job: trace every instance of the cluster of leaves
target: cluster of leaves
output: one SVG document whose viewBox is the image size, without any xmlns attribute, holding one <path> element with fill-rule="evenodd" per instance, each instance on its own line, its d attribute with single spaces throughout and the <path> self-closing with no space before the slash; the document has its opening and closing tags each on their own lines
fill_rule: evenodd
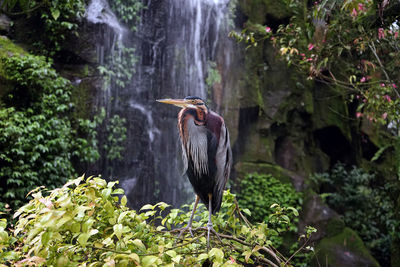
<svg viewBox="0 0 400 267">
<path fill-rule="evenodd" d="M 300 71 L 308 75 L 310 79 L 315 79 L 330 86 L 334 86 L 342 89 L 343 94 L 348 96 L 347 100 L 356 102 L 358 106 L 357 113 L 351 115 L 361 118 L 386 124 L 390 122 L 392 127 L 399 127 L 399 116 L 397 107 L 400 103 L 399 84 L 399 71 L 400 63 L 398 59 L 400 55 L 398 15 L 400 4 L 394 1 L 383 1 L 380 5 L 371 0 L 357 0 L 353 1 L 337 0 L 326 0 L 316 1 L 310 6 L 307 1 L 287 0 L 286 3 L 293 13 L 288 24 L 282 25 L 275 29 L 265 26 L 248 23 L 248 27 L 240 33 L 231 33 L 237 40 L 246 42 L 253 46 L 266 39 L 271 41 L 288 64 L 296 66 Z"/>
<path fill-rule="evenodd" d="M 293 211 L 301 209 L 302 201 L 302 194 L 296 191 L 291 184 L 281 182 L 269 174 L 264 174 L 252 173 L 246 175 L 240 182 L 240 191 L 239 204 L 243 207 L 249 209 L 251 213 L 251 221 L 258 222 L 268 221 L 272 213 L 269 207 L 275 203 L 280 203 L 285 208 Z M 297 215 L 295 212 L 292 217 L 286 219 L 286 221 L 292 221 Z M 292 230 L 297 230 L 294 224 L 291 227 Z"/>
<path fill-rule="evenodd" d="M 126 148 L 122 145 L 126 139 L 126 132 L 127 130 L 125 126 L 126 122 L 126 118 L 122 118 L 117 114 L 112 117 L 106 125 L 107 137 L 107 141 L 104 145 L 104 149 L 108 152 L 106 156 L 108 160 L 112 160 L 117 159 L 122 160 L 122 153 Z"/>
<path fill-rule="evenodd" d="M 288 244 L 284 244 L 283 234 L 286 233 L 297 234 L 298 212 L 301 208 L 302 200 L 302 195 L 300 192 L 296 192 L 291 184 L 281 182 L 269 174 L 263 174 L 253 173 L 251 174 L 247 174 L 240 182 L 240 193 L 238 201 L 244 212 L 251 214 L 250 219 L 253 222 L 263 222 L 268 223 L 271 227 L 277 231 L 276 235 L 271 237 L 274 247 L 280 247 Z M 273 218 L 278 214 L 282 215 L 281 219 L 277 221 Z M 275 207 L 275 203 L 280 203 L 280 207 Z M 291 250 L 296 249 L 295 245 Z"/>
<path fill-rule="evenodd" d="M 138 30 L 136 26 L 140 18 L 140 12 L 144 7 L 142 1 L 138 0 L 127 0 L 129 1 L 123 0 L 114 0 L 116 1 L 111 1 L 110 6 L 111 4 L 111 8 L 118 18 L 123 22 L 129 27 L 131 31 L 134 31 Z"/>
<path fill-rule="evenodd" d="M 214 228 L 220 234 L 211 236 L 212 249 L 208 250 L 205 235 L 207 230 L 203 226 L 207 221 L 208 213 L 202 204 L 197 213 L 192 236 L 186 231 L 181 240 L 177 239 L 178 230 L 173 228 L 184 224 L 188 218 L 188 212 L 177 209 L 170 209 L 166 203 L 159 203 L 155 205 L 145 205 L 138 213 L 126 207 L 126 196 L 119 197 L 124 191 L 114 187 L 117 182 L 108 182 L 96 177 L 81 177 L 70 181 L 61 188 L 51 190 L 49 196 L 44 196 L 42 191 L 36 189 L 29 193 L 34 197 L 29 203 L 19 209 L 14 216 L 18 221 L 12 229 L 6 229 L 6 222 L 3 218 L 0 222 L 0 263 L 13 265 L 60 266 L 81 265 L 128 266 L 200 266 L 206 261 L 213 262 L 213 266 L 237 266 L 248 263 L 291 266 L 288 260 L 273 248 L 269 239 L 271 229 L 264 223 L 249 225 L 235 202 L 235 196 L 226 191 L 221 212 L 213 216 Z M 314 229 L 310 228 L 304 238 L 308 240 Z M 274 218 L 279 220 L 279 216 Z"/>
<path fill-rule="evenodd" d="M 78 25 L 81 19 L 83 18 L 85 10 L 85 0 L 57 0 L 53 1 L 41 0 L 37 1 L 15 0 L 6 0 L 2 2 L 1 10 L 7 14 L 15 16 L 26 16 L 35 20 L 35 24 L 37 24 L 39 29 L 36 34 L 38 38 L 35 44 L 42 55 L 52 56 L 63 48 L 63 43 L 67 37 L 73 34 L 78 35 Z"/>
<path fill-rule="evenodd" d="M 70 94 L 71 86 L 69 81 L 59 76 L 51 66 L 51 62 L 46 61 L 44 57 L 25 55 L 2 58 L 3 70 L 5 77 L 12 86 L 2 101 L 7 105 L 0 108 L 0 163 L 1 167 L 0 174 L 1 185 L 0 190 L 0 205 L 10 204 L 12 208 L 20 206 L 24 200 L 24 196 L 32 189 L 40 185 L 52 188 L 60 185 L 75 174 L 72 161 L 94 162 L 97 158 L 95 125 L 90 125 L 86 120 L 73 119 L 72 112 L 73 105 L 70 101 Z M 86 132 L 85 136 L 77 132 Z"/>
<path fill-rule="evenodd" d="M 379 185 L 378 180 L 373 174 L 369 174 L 361 169 L 355 167 L 348 171 L 343 164 L 337 164 L 330 173 L 316 174 L 311 179 L 322 188 L 328 188 L 328 193 L 322 192 L 328 204 L 341 214 L 346 225 L 357 231 L 376 259 L 385 266 L 390 264 L 390 254 L 391 240 L 395 230 L 395 208 L 393 203 L 390 198 L 392 188 L 389 184 Z"/>
<path fill-rule="evenodd" d="M 117 44 L 115 47 L 115 51 L 112 51 L 111 55 L 104 66 L 98 66 L 99 73 L 104 76 L 105 85 L 103 86 L 107 87 L 111 85 L 115 85 L 122 88 L 131 81 L 133 73 L 135 72 L 134 66 L 137 62 L 137 58 L 135 54 L 135 49 L 133 48 L 125 47 L 121 44 Z"/>
<path fill-rule="evenodd" d="M 208 63 L 207 73 L 206 84 L 210 89 L 216 83 L 221 83 L 221 75 L 218 70 L 216 62 L 210 61 Z"/>
</svg>

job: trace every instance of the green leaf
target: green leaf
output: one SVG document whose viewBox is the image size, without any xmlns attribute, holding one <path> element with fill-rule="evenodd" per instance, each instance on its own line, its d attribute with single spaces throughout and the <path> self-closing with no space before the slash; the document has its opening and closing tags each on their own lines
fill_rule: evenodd
<svg viewBox="0 0 400 267">
<path fill-rule="evenodd" d="M 3 218 L 4 219 L 0 219 L 0 230 L 4 230 L 7 226 L 7 220 Z"/>
<path fill-rule="evenodd" d="M 146 248 L 142 241 L 139 239 L 134 239 L 136 240 L 132 241 L 133 244 L 141 250 L 144 251 L 146 251 Z"/>
<path fill-rule="evenodd" d="M 251 258 L 252 252 L 250 251 L 245 251 L 241 254 L 244 256 L 245 256 L 245 262 L 248 263 L 249 261 L 250 256 Z"/>
<path fill-rule="evenodd" d="M 52 235 L 52 233 L 47 231 L 43 233 L 41 237 L 41 242 L 43 246 L 47 246 L 47 245 L 49 242 Z"/>
<path fill-rule="evenodd" d="M 249 216 L 251 216 L 251 211 L 248 209 L 246 208 L 242 210 L 243 212 Z"/>
<path fill-rule="evenodd" d="M 159 259 L 155 256 L 146 256 L 142 258 L 141 264 L 143 267 L 147 267 L 154 266 L 156 262 Z"/>
<path fill-rule="evenodd" d="M 119 216 L 117 222 L 120 223 L 122 222 L 125 217 L 128 213 L 130 211 L 124 211 L 126 212 L 122 212 Z"/>
<path fill-rule="evenodd" d="M 118 239 L 122 239 L 121 238 L 123 231 L 123 225 L 121 224 L 117 224 L 113 226 L 114 233 L 117 237 Z"/>
<path fill-rule="evenodd" d="M 147 204 L 143 206 L 140 210 L 140 211 L 145 210 L 151 210 L 149 209 L 153 210 L 154 208 L 154 206 L 149 204 Z"/>
<path fill-rule="evenodd" d="M 169 250 L 164 253 L 166 254 L 172 258 L 176 256 L 177 255 L 175 251 L 173 250 Z"/>
<path fill-rule="evenodd" d="M 51 14 L 55 21 L 56 20 L 59 18 L 60 14 L 60 10 L 58 9 L 51 9 Z"/>
<path fill-rule="evenodd" d="M 386 145 L 382 147 L 375 153 L 375 154 L 370 161 L 373 162 L 380 158 L 380 157 L 386 149 L 390 147 L 392 145 Z"/>
<path fill-rule="evenodd" d="M 179 264 L 180 261 L 182 257 L 181 255 L 177 255 L 177 256 L 172 258 L 172 261 L 178 264 Z"/>
<path fill-rule="evenodd" d="M 298 210 L 293 207 L 288 207 L 287 209 L 292 211 L 295 216 L 299 216 L 299 212 L 297 211 Z"/>
<path fill-rule="evenodd" d="M 129 258 L 130 258 L 138 264 L 140 263 L 140 259 L 138 255 L 135 253 L 131 253 L 130 255 L 129 253 Z"/>
<path fill-rule="evenodd" d="M 124 195 L 121 199 L 121 204 L 122 206 L 126 206 L 127 202 L 127 197 Z"/>
<path fill-rule="evenodd" d="M 209 257 L 214 257 L 216 262 L 222 262 L 224 257 L 224 254 L 222 250 L 218 248 L 212 248 L 209 252 L 209 254 L 208 252 Z"/>
<path fill-rule="evenodd" d="M 204 260 L 209 258 L 209 255 L 205 253 L 200 254 L 197 258 L 197 260 L 201 262 L 204 261 Z"/>
<path fill-rule="evenodd" d="M 112 193 L 113 194 L 124 194 L 124 190 L 120 188 L 115 189 Z"/>
<path fill-rule="evenodd" d="M 86 247 L 87 243 L 87 239 L 88 240 L 90 236 L 89 233 L 83 233 L 79 235 L 78 239 L 77 239 L 80 245 L 84 247 Z"/>
</svg>

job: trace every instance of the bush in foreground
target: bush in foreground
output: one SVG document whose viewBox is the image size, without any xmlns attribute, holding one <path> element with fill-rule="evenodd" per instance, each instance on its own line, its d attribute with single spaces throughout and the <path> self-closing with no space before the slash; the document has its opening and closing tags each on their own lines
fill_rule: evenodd
<svg viewBox="0 0 400 267">
<path fill-rule="evenodd" d="M 126 196 L 118 197 L 123 194 L 123 190 L 115 187 L 116 182 L 107 182 L 101 178 L 93 177 L 86 178 L 82 177 L 70 181 L 61 188 L 51 190 L 46 197 L 40 187 L 31 192 L 33 199 L 27 204 L 19 209 L 14 216 L 18 221 L 12 229 L 6 229 L 7 222 L 4 218 L 0 222 L 0 264 L 23 265 L 67 266 L 178 266 L 200 266 L 207 261 L 216 266 L 238 266 L 246 263 L 265 264 L 276 266 L 290 262 L 291 257 L 286 258 L 272 247 L 270 238 L 278 233 L 266 223 L 251 225 L 241 213 L 234 195 L 225 192 L 222 209 L 213 219 L 214 227 L 218 234 L 211 237 L 211 250 L 206 249 L 206 225 L 208 213 L 204 207 L 200 208 L 193 226 L 193 238 L 187 231 L 181 240 L 177 239 L 178 230 L 174 229 L 185 224 L 190 213 L 179 209 L 170 209 L 168 204 L 162 202 L 155 205 L 145 205 L 140 211 L 130 210 L 126 205 Z M 285 215 L 279 205 L 274 204 L 275 212 L 271 218 L 278 220 Z M 304 239 L 304 242 L 315 229 L 310 228 Z"/>
</svg>

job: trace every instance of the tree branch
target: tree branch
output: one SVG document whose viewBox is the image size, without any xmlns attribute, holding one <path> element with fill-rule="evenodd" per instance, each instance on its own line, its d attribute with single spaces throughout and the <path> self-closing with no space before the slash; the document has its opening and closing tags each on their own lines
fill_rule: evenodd
<svg viewBox="0 0 400 267">
<path fill-rule="evenodd" d="M 380 65 L 381 69 L 385 76 L 388 82 L 392 81 L 386 71 L 378 55 L 377 56 L 376 48 L 374 44 L 374 42 L 369 42 L 368 46 L 369 46 L 374 55 L 377 60 L 379 65 Z M 399 97 L 400 99 L 400 95 L 398 91 L 393 87 L 392 87 L 395 92 L 398 98 Z"/>
</svg>

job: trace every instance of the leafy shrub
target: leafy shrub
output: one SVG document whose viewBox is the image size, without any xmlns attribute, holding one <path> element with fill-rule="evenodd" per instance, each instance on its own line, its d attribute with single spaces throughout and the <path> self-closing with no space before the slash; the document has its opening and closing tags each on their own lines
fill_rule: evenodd
<svg viewBox="0 0 400 267">
<path fill-rule="evenodd" d="M 301 193 L 295 191 L 295 190 L 291 184 L 283 183 L 268 174 L 263 174 L 253 173 L 245 176 L 245 178 L 240 181 L 240 187 L 239 204 L 243 207 L 249 209 L 251 213 L 251 221 L 256 222 L 268 221 L 269 217 L 272 213 L 270 207 L 275 203 L 280 203 L 281 206 L 287 208 L 292 207 L 298 210 L 301 210 L 302 197 Z"/>
<path fill-rule="evenodd" d="M 337 164 L 330 173 L 316 174 L 312 178 L 316 183 L 320 184 L 321 188 L 327 188 L 330 192 L 324 194 L 329 205 L 341 214 L 346 225 L 357 231 L 360 236 L 372 253 L 375 258 L 383 265 L 390 264 L 390 252 L 391 236 L 393 233 L 395 224 L 394 213 L 395 208 L 390 198 L 390 184 L 379 185 L 378 181 L 374 174 L 370 174 L 359 168 L 355 167 L 348 171 L 343 164 Z"/>
<path fill-rule="evenodd" d="M 36 25 L 36 27 L 32 29 L 36 42 L 34 43 L 43 55 L 52 56 L 63 48 L 63 43 L 70 34 L 78 35 L 78 27 L 79 21 L 83 18 L 85 10 L 85 0 L 60 0 L 54 1 L 40 0 L 36 1 L 16 0 L 4 0 L 1 5 L 1 9 L 7 13 L 20 16 L 25 15 L 29 18 L 33 18 Z M 13 13 L 16 9 L 20 12 Z"/>
<path fill-rule="evenodd" d="M 6 230 L 6 222 L 3 218 L 0 222 L 0 264 L 26 264 L 48 266 L 75 266 L 82 264 L 93 266 L 103 265 L 134 266 L 199 266 L 206 261 L 214 262 L 214 266 L 235 266 L 246 263 L 267 264 L 274 262 L 277 266 L 289 260 L 271 250 L 269 237 L 271 230 L 268 225 L 263 223 L 253 226 L 248 224 L 235 203 L 235 196 L 225 191 L 222 209 L 213 219 L 215 229 L 219 233 L 220 240 L 212 233 L 211 238 L 212 250 L 206 251 L 205 224 L 209 213 L 201 204 L 193 226 L 193 237 L 186 231 L 181 242 L 176 238 L 179 231 L 170 229 L 188 222 L 189 212 L 177 209 L 171 209 L 167 212 L 169 205 L 161 202 L 155 205 L 145 205 L 138 213 L 126 207 L 127 200 L 125 196 L 117 197 L 124 191 L 113 188 L 117 182 L 108 182 L 96 177 L 85 178 L 81 177 L 70 181 L 60 188 L 50 191 L 50 195 L 44 196 L 42 191 L 36 189 L 31 192 L 33 199 L 18 210 L 14 217 L 18 218 L 15 228 L 10 231 Z M 306 235 L 309 239 L 311 231 Z"/>
<path fill-rule="evenodd" d="M 4 102 L 12 107 L 0 108 L 0 176 L 0 206 L 4 206 L 6 202 L 13 208 L 20 206 L 28 192 L 39 185 L 43 185 L 51 189 L 62 184 L 76 173 L 72 161 L 93 162 L 99 157 L 96 147 L 95 130 L 95 124 L 90 124 L 88 120 L 74 119 L 72 115 L 73 105 L 70 101 L 70 92 L 71 86 L 69 81 L 59 76 L 47 61 L 42 57 L 28 55 L 3 58 L 3 65 L 5 76 L 15 86 L 5 97 Z"/>
<path fill-rule="evenodd" d="M 111 9 L 115 12 L 116 16 L 129 27 L 131 31 L 136 31 L 137 29 L 136 25 L 137 23 L 140 19 L 140 12 L 144 7 L 142 1 L 136 0 L 113 0 L 115 1 L 111 1 L 110 6 L 111 4 Z"/>
</svg>

